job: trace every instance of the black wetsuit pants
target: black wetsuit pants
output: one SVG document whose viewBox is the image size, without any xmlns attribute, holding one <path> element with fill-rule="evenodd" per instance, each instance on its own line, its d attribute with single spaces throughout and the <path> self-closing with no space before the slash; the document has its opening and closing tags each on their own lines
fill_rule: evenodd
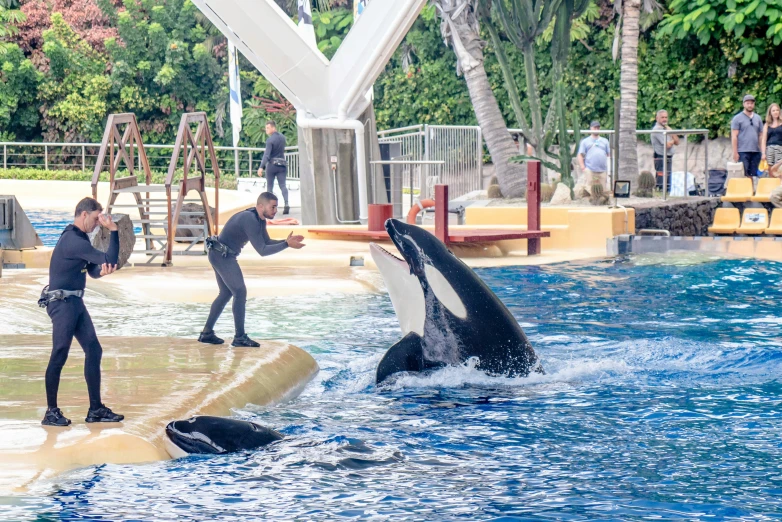
<svg viewBox="0 0 782 522">
<path fill-rule="evenodd" d="M 224 257 L 218 251 L 210 250 L 208 256 L 209 261 L 215 271 L 219 292 L 211 307 L 209 316 L 204 331 L 212 331 L 227 302 L 233 297 L 232 309 L 234 318 L 236 337 L 243 336 L 245 332 L 245 311 L 247 292 L 242 273 L 236 257 L 230 256 Z"/>
<path fill-rule="evenodd" d="M 267 190 L 269 192 L 273 192 L 275 180 L 276 179 L 280 187 L 283 197 L 285 207 L 288 205 L 288 190 L 286 184 L 287 167 L 285 167 L 269 164 L 266 170 Z"/>
<path fill-rule="evenodd" d="M 102 348 L 98 340 L 92 320 L 81 298 L 75 297 L 69 297 L 64 300 L 51 301 L 47 307 L 47 312 L 53 322 L 53 348 L 45 376 L 45 383 L 48 408 L 57 408 L 57 397 L 61 373 L 68 357 L 73 338 L 75 337 L 85 352 L 84 374 L 86 380 L 91 409 L 98 409 L 101 405 L 101 398 L 100 393 Z"/>
</svg>

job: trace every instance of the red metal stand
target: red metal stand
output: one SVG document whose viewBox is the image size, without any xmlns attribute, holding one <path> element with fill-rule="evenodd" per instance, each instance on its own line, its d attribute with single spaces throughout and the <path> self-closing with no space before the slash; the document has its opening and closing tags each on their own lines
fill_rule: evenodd
<svg viewBox="0 0 782 522">
<path fill-rule="evenodd" d="M 448 217 L 448 185 L 435 185 L 435 236 L 441 241 L 446 244 L 449 242 Z"/>
<path fill-rule="evenodd" d="M 393 204 L 370 204 L 368 207 L 368 231 L 375 232 L 385 231 L 384 225 L 387 219 L 393 218 Z"/>
<path fill-rule="evenodd" d="M 540 183 L 541 167 L 540 162 L 531 160 L 528 164 L 527 205 L 528 212 L 527 223 L 527 232 L 541 231 L 541 199 L 539 187 Z M 539 255 L 541 252 L 541 241 L 540 237 L 530 237 L 528 240 L 528 255 Z"/>
</svg>

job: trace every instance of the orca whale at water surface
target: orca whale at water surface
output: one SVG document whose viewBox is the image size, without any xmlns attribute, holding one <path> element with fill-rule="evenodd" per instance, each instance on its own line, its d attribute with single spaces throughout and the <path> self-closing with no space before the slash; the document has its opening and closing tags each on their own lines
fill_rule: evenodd
<svg viewBox="0 0 782 522">
<path fill-rule="evenodd" d="M 172 421 L 166 427 L 166 436 L 165 443 L 166 449 L 172 458 L 177 458 L 193 454 L 224 454 L 239 451 L 256 449 L 282 439 L 283 435 L 272 429 L 250 422 L 229 418 L 210 416 L 198 416 L 185 420 Z"/>
<path fill-rule="evenodd" d="M 511 313 L 475 272 L 453 254 L 435 236 L 421 228 L 390 218 L 385 224 L 386 230 L 404 259 L 399 258 L 374 243 L 370 245 L 371 254 L 383 277 L 402 330 L 404 337 L 387 351 L 377 369 L 376 382 L 380 383 L 397 372 L 420 372 L 445 366 L 462 364 L 472 358 L 477 358 L 476 368 L 490 375 L 514 377 L 527 376 L 531 371 L 542 372 L 539 360 L 525 334 Z"/>
</svg>

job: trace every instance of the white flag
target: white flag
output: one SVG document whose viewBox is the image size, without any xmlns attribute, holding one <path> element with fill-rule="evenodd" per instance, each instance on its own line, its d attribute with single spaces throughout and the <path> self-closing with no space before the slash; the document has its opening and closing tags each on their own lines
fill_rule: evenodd
<svg viewBox="0 0 782 522">
<path fill-rule="evenodd" d="M 312 48 L 317 50 L 317 44 L 314 29 L 312 22 L 312 18 L 310 0 L 298 0 L 298 29 L 302 37 Z"/>
<path fill-rule="evenodd" d="M 233 146 L 237 148 L 242 124 L 242 109 L 239 72 L 238 57 L 238 51 L 230 41 L 228 43 L 229 67 L 230 108 L 230 120 L 232 125 L 233 137 Z"/>
</svg>

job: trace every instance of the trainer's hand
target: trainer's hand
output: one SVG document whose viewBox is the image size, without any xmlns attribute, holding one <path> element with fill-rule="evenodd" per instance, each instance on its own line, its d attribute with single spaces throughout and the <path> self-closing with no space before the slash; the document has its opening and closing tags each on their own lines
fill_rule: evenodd
<svg viewBox="0 0 782 522">
<path fill-rule="evenodd" d="M 739 156 L 738 152 L 734 152 L 733 155 L 734 162 L 738 162 L 739 160 Z"/>
<path fill-rule="evenodd" d="M 99 222 L 102 226 L 107 228 L 111 231 L 118 231 L 118 227 L 116 223 L 114 223 L 110 215 L 99 214 Z"/>
<path fill-rule="evenodd" d="M 263 177 L 264 171 L 264 169 L 263 168 L 259 168 L 257 172 L 257 173 L 259 177 Z"/>
<path fill-rule="evenodd" d="M 295 249 L 299 249 L 305 246 L 303 243 L 304 237 L 300 235 L 293 236 L 292 231 L 286 240 L 288 246 Z"/>
<path fill-rule="evenodd" d="M 106 264 L 105 263 L 101 265 L 101 269 L 100 276 L 101 277 L 114 273 L 117 269 L 117 265 L 114 265 Z"/>
</svg>

